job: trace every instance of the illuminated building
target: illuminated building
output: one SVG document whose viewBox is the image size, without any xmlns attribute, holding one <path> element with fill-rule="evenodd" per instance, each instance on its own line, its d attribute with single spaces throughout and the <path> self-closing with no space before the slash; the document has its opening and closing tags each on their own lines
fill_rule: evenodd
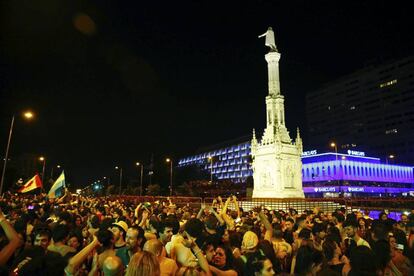
<svg viewBox="0 0 414 276">
<path fill-rule="evenodd" d="M 344 196 L 367 196 L 406 195 L 414 193 L 414 179 L 412 166 L 407 166 L 383 163 L 379 158 L 367 157 L 364 152 L 350 150 L 346 150 L 345 153 L 332 153 L 330 152 L 318 154 L 317 150 L 305 151 L 302 156 L 302 178 L 304 194 L 308 197 L 335 197 L 341 194 Z M 209 156 L 214 157 L 213 168 L 212 172 L 215 178 L 219 180 L 227 179 L 236 183 L 245 182 L 248 177 L 254 175 L 250 163 L 249 158 L 251 146 L 249 142 L 246 141 L 217 148 L 192 156 L 180 159 L 178 166 L 198 165 L 208 173 L 211 169 L 211 162 L 207 161 Z"/>
<path fill-rule="evenodd" d="M 310 147 L 320 149 L 326 149 L 325 144 L 321 144 L 322 141 L 334 141 L 338 144 L 338 148 L 349 149 L 356 147 L 372 154 L 383 158 L 392 154 L 397 162 L 410 164 L 414 163 L 414 56 L 389 62 L 385 64 L 368 67 L 326 84 L 321 88 L 306 95 L 306 112 L 309 140 L 306 144 Z"/>
<path fill-rule="evenodd" d="M 207 172 L 212 173 L 215 179 L 222 180 L 228 179 L 236 183 L 246 182 L 247 177 L 252 176 L 253 172 L 251 168 L 251 146 L 246 137 L 242 137 L 242 138 L 215 146 L 199 154 L 183 158 L 179 160 L 178 165 L 180 167 L 194 165 L 200 166 L 204 170 Z"/>
<path fill-rule="evenodd" d="M 413 172 L 413 167 L 398 165 L 381 163 L 379 158 L 366 157 L 364 152 L 348 150 L 349 154 L 335 153 L 325 153 L 319 154 L 315 151 L 311 154 L 302 157 L 302 179 L 305 193 L 309 196 L 325 196 L 329 197 L 341 195 L 350 196 L 356 194 L 360 196 L 383 196 L 391 194 L 397 195 L 406 194 L 414 191 L 413 185 L 414 181 Z"/>
</svg>

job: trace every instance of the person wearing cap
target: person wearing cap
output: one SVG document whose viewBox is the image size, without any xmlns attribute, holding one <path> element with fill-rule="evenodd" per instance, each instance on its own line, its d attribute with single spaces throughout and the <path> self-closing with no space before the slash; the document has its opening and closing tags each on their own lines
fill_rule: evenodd
<svg viewBox="0 0 414 276">
<path fill-rule="evenodd" d="M 115 247 L 114 247 L 116 251 L 126 246 L 125 238 L 128 230 L 128 226 L 126 222 L 123 221 L 119 221 L 114 223 L 113 222 L 111 230 L 114 235 L 115 245 Z"/>
</svg>

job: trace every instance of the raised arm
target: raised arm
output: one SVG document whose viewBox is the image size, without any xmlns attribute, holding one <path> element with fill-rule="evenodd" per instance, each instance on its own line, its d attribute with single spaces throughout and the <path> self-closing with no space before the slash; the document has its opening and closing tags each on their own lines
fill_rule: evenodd
<svg viewBox="0 0 414 276">
<path fill-rule="evenodd" d="M 208 262 L 204 255 L 202 251 L 195 242 L 195 240 L 190 237 L 184 232 L 184 235 L 188 237 L 187 238 L 188 240 L 183 242 L 183 244 L 187 247 L 191 248 L 191 249 L 193 253 L 196 257 L 198 261 L 198 263 L 201 268 L 206 274 L 206 275 L 210 276 L 212 275 L 210 270 Z"/>
<path fill-rule="evenodd" d="M 240 208 L 237 201 L 237 197 L 233 195 L 233 200 L 237 214 L 237 216 L 239 219 L 241 215 Z"/>
<path fill-rule="evenodd" d="M 261 209 L 258 214 L 261 221 L 265 227 L 266 231 L 265 236 L 265 240 L 271 241 L 272 236 L 273 228 L 267 217 L 263 212 Z"/>
<path fill-rule="evenodd" d="M 199 211 L 197 215 L 197 219 L 201 219 L 203 213 L 206 206 L 204 206 L 206 205 L 202 203 Z"/>
<path fill-rule="evenodd" d="M 216 217 L 220 224 L 220 225 L 224 225 L 225 223 L 225 222 L 222 217 L 218 214 L 217 213 L 211 206 L 210 208 L 210 212 Z"/>
<path fill-rule="evenodd" d="M 227 212 L 228 206 L 231 200 L 231 197 L 229 197 L 226 201 L 224 205 L 223 207 L 222 205 L 221 214 L 227 214 Z"/>
<path fill-rule="evenodd" d="M 139 224 L 139 211 L 142 205 L 142 203 L 139 203 L 135 209 L 134 212 L 134 224 Z"/>
<path fill-rule="evenodd" d="M 14 253 L 17 248 L 23 243 L 22 241 L 15 230 L 6 219 L 2 211 L 0 209 L 0 225 L 9 241 L 9 243 L 1 249 L 0 254 L 0 265 L 5 265 L 9 259 Z"/>
<path fill-rule="evenodd" d="M 217 199 L 221 209 L 223 209 L 224 206 L 222 205 L 224 204 L 222 199 L 221 196 L 218 196 Z"/>
<path fill-rule="evenodd" d="M 231 200 L 230 196 L 226 201 L 222 210 L 220 214 L 223 219 L 224 220 L 226 224 L 228 229 L 230 230 L 234 230 L 234 219 L 233 221 L 232 217 L 227 214 L 227 210 L 229 203 Z"/>
<path fill-rule="evenodd" d="M 78 253 L 70 259 L 68 264 L 64 271 L 66 271 L 71 274 L 74 274 L 79 266 L 84 262 L 87 257 L 99 243 L 99 242 L 96 236 L 94 234 L 93 239 L 93 241 L 85 247 Z"/>
<path fill-rule="evenodd" d="M 147 220 L 149 216 L 149 212 L 148 210 L 144 210 L 142 213 L 141 223 L 140 221 L 139 225 L 140 227 L 144 229 L 145 229 Z"/>
</svg>

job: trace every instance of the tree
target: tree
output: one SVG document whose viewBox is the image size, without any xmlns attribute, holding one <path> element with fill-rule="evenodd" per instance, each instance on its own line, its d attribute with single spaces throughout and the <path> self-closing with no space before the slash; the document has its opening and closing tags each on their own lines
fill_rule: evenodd
<svg viewBox="0 0 414 276">
<path fill-rule="evenodd" d="M 115 188 L 117 188 L 113 185 L 109 185 L 106 190 L 106 195 L 109 196 L 115 194 Z"/>
<path fill-rule="evenodd" d="M 181 167 L 175 169 L 175 174 L 174 179 L 175 177 L 175 181 L 178 185 L 182 185 L 186 182 L 189 182 L 199 180 L 209 180 L 210 178 L 210 172 L 204 170 L 198 165 L 194 164 L 189 166 Z"/>
<path fill-rule="evenodd" d="M 147 190 L 147 195 L 154 196 L 158 196 L 160 195 L 160 191 L 161 191 L 160 185 L 156 184 L 150 184 L 152 185 L 148 185 Z"/>
</svg>

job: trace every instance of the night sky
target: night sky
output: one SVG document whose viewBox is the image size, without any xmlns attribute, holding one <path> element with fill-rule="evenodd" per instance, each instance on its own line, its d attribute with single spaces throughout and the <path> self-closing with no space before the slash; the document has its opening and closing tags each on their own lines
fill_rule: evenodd
<svg viewBox="0 0 414 276">
<path fill-rule="evenodd" d="M 176 159 L 192 153 L 199 148 L 249 134 L 254 127 L 260 134 L 265 125 L 265 97 L 267 93 L 267 66 L 263 56 L 268 52 L 263 39 L 256 38 L 270 26 L 274 29 L 277 46 L 282 55 L 280 63 L 281 89 L 285 97 L 287 126 L 293 135 L 297 125 L 302 129 L 306 149 L 305 94 L 319 87 L 324 83 L 362 67 L 368 62 L 406 56 L 414 52 L 412 10 L 397 1 L 296 1 L 243 1 L 95 1 L 53 0 L 33 1 L 7 0 L 1 2 L 0 41 L 0 148 L 2 156 L 5 148 L 11 116 L 27 108 L 36 112 L 36 121 L 28 123 L 17 119 L 9 158 L 25 153 L 46 155 L 49 169 L 51 164 L 62 164 L 69 179 L 78 187 L 114 173 L 114 165 L 123 165 L 127 174 L 134 174 L 134 162 L 138 160 L 148 163 L 153 153 L 155 162 L 162 162 L 167 155 Z"/>
</svg>

